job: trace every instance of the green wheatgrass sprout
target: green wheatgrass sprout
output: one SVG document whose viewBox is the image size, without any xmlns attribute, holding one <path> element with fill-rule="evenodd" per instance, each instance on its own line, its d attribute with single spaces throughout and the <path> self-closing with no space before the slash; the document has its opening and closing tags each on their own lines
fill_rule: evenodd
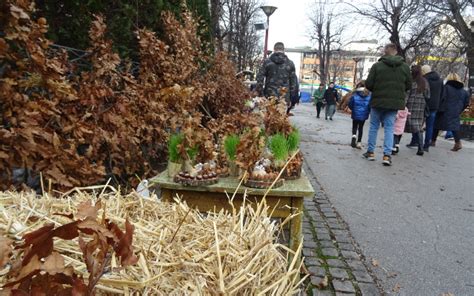
<svg viewBox="0 0 474 296">
<path fill-rule="evenodd" d="M 280 161 L 278 162 L 285 161 L 288 157 L 288 148 L 287 141 L 284 135 L 280 133 L 277 133 L 270 138 L 269 146 L 270 150 L 276 161 Z"/>
<path fill-rule="evenodd" d="M 173 134 L 172 136 L 171 134 L 168 144 L 169 161 L 174 162 L 176 163 L 180 161 L 180 157 L 178 149 L 178 146 L 182 143 L 183 139 L 183 135 L 181 134 Z"/>
<path fill-rule="evenodd" d="M 226 136 L 225 140 L 224 141 L 224 148 L 226 153 L 230 160 L 235 161 L 236 157 L 237 149 L 238 144 L 240 143 L 240 139 L 237 135 L 233 134 Z"/>
<path fill-rule="evenodd" d="M 297 150 L 299 146 L 300 142 L 300 133 L 298 129 L 294 128 L 293 127 L 293 131 L 288 135 L 287 142 L 289 152 L 291 153 Z"/>
<path fill-rule="evenodd" d="M 194 146 L 196 147 L 188 148 L 186 149 L 187 155 L 188 155 L 190 160 L 194 160 L 197 155 L 199 151 L 199 147 L 198 146 Z"/>
</svg>

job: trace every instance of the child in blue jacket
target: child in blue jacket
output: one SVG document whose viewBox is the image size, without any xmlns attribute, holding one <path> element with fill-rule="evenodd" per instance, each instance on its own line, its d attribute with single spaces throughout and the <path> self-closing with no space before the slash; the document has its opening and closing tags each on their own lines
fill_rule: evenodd
<svg viewBox="0 0 474 296">
<path fill-rule="evenodd" d="M 370 102 L 371 96 L 369 91 L 365 87 L 365 81 L 360 81 L 357 85 L 355 92 L 351 96 L 348 106 L 351 109 L 352 113 L 351 117 L 353 121 L 352 128 L 352 134 L 351 147 L 361 149 L 361 143 L 363 131 L 363 127 L 365 122 L 368 118 L 370 113 Z"/>
</svg>

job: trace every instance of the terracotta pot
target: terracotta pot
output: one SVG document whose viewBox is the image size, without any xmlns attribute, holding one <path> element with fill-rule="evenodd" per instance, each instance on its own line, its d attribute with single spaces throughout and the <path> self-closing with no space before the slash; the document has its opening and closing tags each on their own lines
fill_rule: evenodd
<svg viewBox="0 0 474 296">
<path fill-rule="evenodd" d="M 183 165 L 182 163 L 177 163 L 169 161 L 168 162 L 168 166 L 167 168 L 168 172 L 168 176 L 172 178 L 178 174 L 181 170 Z"/>
</svg>

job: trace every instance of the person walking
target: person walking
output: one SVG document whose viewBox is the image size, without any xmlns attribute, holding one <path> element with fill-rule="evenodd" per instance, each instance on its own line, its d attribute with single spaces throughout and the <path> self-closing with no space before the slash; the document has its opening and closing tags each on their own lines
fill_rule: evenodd
<svg viewBox="0 0 474 296">
<path fill-rule="evenodd" d="M 363 132 L 363 127 L 370 114 L 370 105 L 369 107 L 371 97 L 370 93 L 365 87 L 365 81 L 360 81 L 355 91 L 352 95 L 349 101 L 348 106 L 351 111 L 352 125 L 352 132 L 351 147 L 360 149 L 362 148 L 361 143 Z"/>
<path fill-rule="evenodd" d="M 295 95 L 297 92 L 297 78 L 295 72 L 295 65 L 284 53 L 285 48 L 283 42 L 277 42 L 274 46 L 274 51 L 270 57 L 265 60 L 257 75 L 257 80 L 256 91 L 259 96 L 272 97 L 270 96 L 281 97 L 283 96 L 287 104 L 287 111 L 289 112 L 291 105 L 291 95 Z"/>
<path fill-rule="evenodd" d="M 469 105 L 469 93 L 464 89 L 464 85 L 461 81 L 460 77 L 455 73 L 451 73 L 446 77 L 447 81 L 444 87 L 439 108 L 437 115 L 435 130 L 433 136 L 433 143 L 434 145 L 440 130 L 448 131 L 452 131 L 455 142 L 454 146 L 450 151 L 457 151 L 462 149 L 461 139 L 459 134 L 460 126 L 460 115 Z"/>
<path fill-rule="evenodd" d="M 412 133 L 418 141 L 418 150 L 416 154 L 420 156 L 424 155 L 423 144 L 423 125 L 425 117 L 425 108 L 427 103 L 430 99 L 430 88 L 427 80 L 422 76 L 421 67 L 422 66 L 416 65 L 411 68 L 412 78 L 413 80 L 411 89 L 408 93 L 408 97 L 406 107 L 410 110 L 410 114 L 407 118 L 405 129 L 405 133 Z"/>
<path fill-rule="evenodd" d="M 422 65 L 421 70 L 423 77 L 427 79 L 430 89 L 430 98 L 427 103 L 425 115 L 425 121 L 426 131 L 424 144 L 422 149 L 426 152 L 429 152 L 429 147 L 432 141 L 435 122 L 437 110 L 438 110 L 442 93 L 443 87 L 443 81 L 440 76 L 437 72 L 433 71 L 429 65 Z M 412 139 L 406 147 L 418 147 L 419 141 L 417 138 L 416 134 L 412 134 Z"/>
<path fill-rule="evenodd" d="M 443 90 L 443 80 L 437 72 L 432 70 L 429 65 L 423 65 L 421 69 L 423 75 L 427 80 L 429 84 L 430 92 L 430 99 L 428 102 L 429 111 L 429 115 L 426 119 L 426 132 L 424 144 L 423 148 L 425 152 L 429 152 L 429 148 L 433 137 L 436 114 L 439 108 L 440 103 Z"/>
<path fill-rule="evenodd" d="M 325 90 L 323 97 L 323 101 L 326 106 L 325 109 L 325 119 L 328 120 L 328 116 L 330 120 L 333 120 L 333 116 L 335 113 L 336 109 L 336 105 L 339 100 L 339 95 L 336 89 L 335 90 L 335 86 L 334 82 L 330 82 L 328 89 Z"/>
<path fill-rule="evenodd" d="M 317 118 L 320 118 L 320 115 L 323 104 L 323 98 L 325 91 L 325 84 L 323 83 L 321 83 L 318 88 L 318 89 L 315 90 L 313 94 L 314 102 L 316 106 L 317 116 Z"/>
<path fill-rule="evenodd" d="M 365 158 L 372 161 L 376 159 L 374 152 L 376 143 L 378 130 L 382 122 L 384 126 L 383 164 L 387 166 L 393 165 L 391 157 L 393 145 L 393 131 L 395 119 L 398 110 L 403 110 L 405 106 L 406 91 L 411 88 L 412 81 L 410 73 L 410 69 L 401 56 L 397 56 L 397 48 L 395 44 L 391 43 L 384 46 L 384 55 L 372 67 L 366 81 L 366 88 L 372 92 L 370 105 L 371 109 L 370 116 L 370 123 L 367 152 L 363 154 Z"/>
<path fill-rule="evenodd" d="M 405 109 L 403 110 L 398 110 L 395 121 L 394 128 L 394 143 L 392 151 L 392 155 L 394 155 L 398 154 L 400 145 L 399 145 L 403 134 L 404 132 L 407 119 L 408 115 L 410 115 L 409 109 L 405 107 Z"/>
</svg>

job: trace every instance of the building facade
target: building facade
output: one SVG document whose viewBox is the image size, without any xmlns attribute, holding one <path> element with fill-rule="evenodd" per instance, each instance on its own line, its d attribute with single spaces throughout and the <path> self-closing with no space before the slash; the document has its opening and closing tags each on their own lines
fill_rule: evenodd
<svg viewBox="0 0 474 296">
<path fill-rule="evenodd" d="M 334 81 L 337 85 L 347 89 L 351 89 L 355 87 L 354 83 L 366 78 L 372 65 L 377 61 L 380 56 L 376 40 L 351 41 L 344 49 L 336 50 L 332 51 L 328 67 L 328 76 L 326 81 Z M 302 88 L 309 88 L 313 89 L 321 84 L 321 77 L 318 75 L 319 71 L 319 60 L 317 56 L 317 51 L 308 47 L 306 48 L 296 48 L 286 50 L 291 53 L 294 60 L 295 58 L 295 53 L 299 53 L 299 62 L 294 64 L 299 64 L 299 69 L 297 74 Z"/>
</svg>

